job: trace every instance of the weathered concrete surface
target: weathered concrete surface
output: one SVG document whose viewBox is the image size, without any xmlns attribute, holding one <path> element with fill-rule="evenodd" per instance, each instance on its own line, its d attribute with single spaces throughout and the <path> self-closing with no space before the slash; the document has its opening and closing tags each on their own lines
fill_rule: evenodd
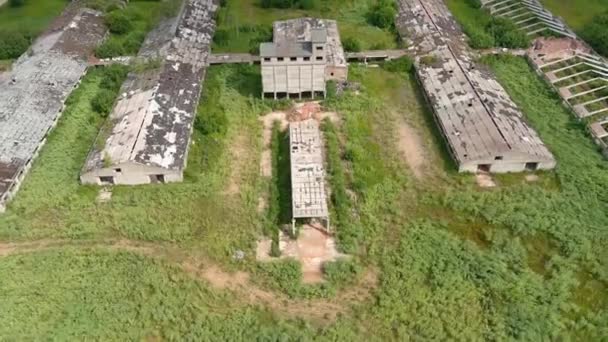
<svg viewBox="0 0 608 342">
<path fill-rule="evenodd" d="M 97 142 L 88 157 L 81 175 L 81 182 L 95 184 L 138 184 L 172 182 L 181 181 L 186 164 L 193 124 L 196 114 L 212 38 L 215 28 L 214 18 L 218 5 L 216 0 L 187 0 L 177 23 L 170 20 L 151 33 L 139 56 L 148 60 L 159 58 L 159 66 L 143 72 L 131 74 L 123 86 L 118 100 L 110 116 L 107 129 L 110 134 L 100 134 Z"/>
<path fill-rule="evenodd" d="M 14 64 L 11 71 L 0 74 L 0 140 L 0 211 L 4 210 L 5 203 L 16 193 L 22 180 L 49 134 L 62 113 L 65 101 L 86 70 L 94 48 L 106 35 L 106 28 L 100 13 L 90 10 L 81 8 L 79 2 L 73 2 L 34 43 L 29 52 L 20 57 Z"/>
<path fill-rule="evenodd" d="M 464 35 L 442 0 L 400 0 L 397 26 L 402 37 L 408 37 L 410 49 L 416 56 L 416 71 L 425 94 L 433 109 L 435 117 L 461 172 L 476 172 L 480 170 L 495 172 L 513 172 L 540 169 L 550 169 L 556 166 L 555 160 L 534 129 L 528 125 L 519 109 L 490 71 L 474 61 L 474 54 L 467 46 Z"/>
</svg>

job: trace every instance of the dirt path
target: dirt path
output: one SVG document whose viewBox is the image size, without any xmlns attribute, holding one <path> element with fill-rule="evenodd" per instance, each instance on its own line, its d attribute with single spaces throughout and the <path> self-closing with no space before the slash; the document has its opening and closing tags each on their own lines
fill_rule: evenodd
<svg viewBox="0 0 608 342">
<path fill-rule="evenodd" d="M 7 0 L 0 0 L 0 7 L 1 7 L 9 1 Z"/>
<path fill-rule="evenodd" d="M 252 156 L 249 152 L 248 146 L 249 142 L 249 136 L 245 133 L 239 134 L 234 138 L 230 148 L 231 160 L 231 166 L 228 184 L 224 194 L 231 195 L 235 195 L 240 193 L 242 183 L 243 185 L 244 170 L 247 166 Z"/>
<path fill-rule="evenodd" d="M 260 163 L 260 172 L 263 177 L 272 177 L 272 155 L 271 150 L 272 128 L 276 121 L 280 122 L 281 130 L 287 129 L 288 125 L 287 116 L 285 112 L 273 112 L 260 118 L 263 125 L 263 148 L 262 155 Z"/>
<path fill-rule="evenodd" d="M 428 163 L 427 157 L 429 152 L 424 147 L 423 140 L 415 130 L 407 123 L 405 119 L 400 118 L 398 122 L 398 148 L 416 178 L 420 179 L 424 177 L 427 169 Z"/>
<path fill-rule="evenodd" d="M 194 255 L 175 246 L 121 239 L 113 240 L 102 240 L 73 241 L 67 240 L 42 240 L 29 242 L 9 243 L 0 242 L 0 257 L 6 257 L 11 255 L 38 252 L 61 247 L 104 249 L 116 251 L 126 251 L 139 254 L 158 259 L 177 266 L 194 279 L 205 282 L 215 289 L 231 291 L 247 305 L 260 305 L 268 308 L 279 315 L 312 320 L 320 324 L 327 324 L 333 322 L 339 315 L 348 312 L 352 304 L 369 299 L 377 285 L 377 273 L 372 270 L 366 272 L 357 284 L 343 290 L 336 297 L 328 299 L 315 299 L 309 300 L 291 299 L 282 294 L 263 289 L 252 283 L 249 273 L 240 271 L 233 273 L 225 272 L 217 265 L 202 256 Z"/>
</svg>

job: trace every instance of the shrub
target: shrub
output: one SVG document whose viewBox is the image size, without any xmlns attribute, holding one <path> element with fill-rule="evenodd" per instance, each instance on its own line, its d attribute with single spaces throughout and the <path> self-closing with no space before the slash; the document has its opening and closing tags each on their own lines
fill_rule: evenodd
<svg viewBox="0 0 608 342">
<path fill-rule="evenodd" d="M 128 72 L 128 68 L 122 65 L 113 65 L 104 68 L 103 77 L 100 83 L 100 87 L 115 92 L 119 90 L 123 82 L 126 77 Z"/>
<path fill-rule="evenodd" d="M 495 41 L 493 36 L 482 30 L 468 27 L 464 25 L 464 30 L 469 38 L 469 44 L 472 48 L 477 49 L 486 49 L 495 46 Z"/>
<path fill-rule="evenodd" d="M 195 122 L 195 128 L 200 132 L 205 135 L 220 134 L 218 135 L 223 136 L 226 134 L 228 125 L 228 119 L 225 112 L 220 109 L 206 112 L 201 115 L 197 116 Z"/>
<path fill-rule="evenodd" d="M 228 42 L 230 39 L 230 35 L 228 31 L 223 29 L 220 29 L 216 30 L 214 35 L 213 38 L 213 42 L 219 46 L 226 46 Z"/>
<path fill-rule="evenodd" d="M 335 286 L 341 286 L 351 284 L 353 283 L 357 276 L 361 271 L 361 267 L 357 263 L 352 260 L 348 259 L 341 259 L 331 262 L 326 262 L 323 266 L 323 272 L 326 278 L 329 282 Z"/>
<path fill-rule="evenodd" d="M 518 29 L 516 25 L 510 20 L 505 18 L 495 17 L 488 23 L 485 29 L 486 32 L 494 37 L 494 41 L 497 46 L 508 48 L 524 48 L 528 47 L 530 43 L 530 39 L 528 35 L 522 31 Z"/>
<path fill-rule="evenodd" d="M 125 50 L 123 44 L 119 41 L 115 39 L 110 38 L 102 44 L 96 48 L 95 53 L 97 57 L 102 58 L 111 58 L 125 55 Z"/>
<path fill-rule="evenodd" d="M 256 272 L 264 279 L 267 286 L 279 290 L 292 296 L 296 295 L 300 289 L 302 276 L 301 265 L 297 260 L 291 259 L 259 264 Z"/>
<path fill-rule="evenodd" d="M 101 88 L 97 94 L 91 101 L 92 109 L 103 117 L 107 117 L 112 109 L 116 94 L 115 92 L 107 89 Z"/>
<path fill-rule="evenodd" d="M 383 64 L 383 68 L 388 71 L 393 72 L 399 72 L 408 73 L 412 70 L 413 66 L 413 60 L 409 57 L 405 56 L 400 58 L 388 61 Z"/>
<path fill-rule="evenodd" d="M 25 0 L 10 0 L 9 3 L 10 7 L 20 7 L 24 5 L 25 4 Z"/>
<path fill-rule="evenodd" d="M 17 58 L 27 50 L 30 44 L 30 39 L 24 34 L 20 32 L 10 32 L 4 31 L 0 33 L 0 59 L 12 59 Z"/>
<path fill-rule="evenodd" d="M 356 38 L 350 37 L 346 37 L 342 42 L 344 50 L 350 52 L 359 52 L 362 50 L 360 42 Z"/>
<path fill-rule="evenodd" d="M 396 11 L 391 2 L 383 0 L 379 2 L 374 6 L 373 6 L 368 14 L 368 19 L 369 23 L 377 27 L 385 29 L 392 28 L 394 25 L 394 18 L 396 14 Z"/>
<path fill-rule="evenodd" d="M 124 12 L 119 10 L 115 10 L 107 14 L 105 18 L 106 25 L 107 25 L 111 33 L 118 34 L 125 34 L 133 29 L 133 25 L 130 18 Z"/>
<path fill-rule="evenodd" d="M 580 33 L 581 37 L 591 45 L 598 53 L 608 56 L 608 12 L 593 18 L 591 22 L 590 22 L 584 26 Z"/>
</svg>

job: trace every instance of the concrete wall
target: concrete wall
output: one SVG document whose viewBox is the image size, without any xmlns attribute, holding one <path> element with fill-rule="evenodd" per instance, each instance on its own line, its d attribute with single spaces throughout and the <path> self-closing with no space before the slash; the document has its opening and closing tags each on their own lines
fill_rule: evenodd
<svg viewBox="0 0 608 342">
<path fill-rule="evenodd" d="M 89 171 L 91 172 L 82 173 L 80 179 L 82 184 L 105 185 L 101 180 L 100 177 L 113 177 L 114 184 L 129 185 L 149 184 L 154 182 L 153 178 L 158 175 L 163 175 L 165 183 L 176 182 L 181 182 L 183 179 L 183 173 L 180 171 L 176 171 L 146 166 L 133 163 L 126 163 L 124 164 L 112 165 L 111 167 L 100 169 Z"/>
<path fill-rule="evenodd" d="M 325 92 L 325 65 L 301 61 L 291 62 L 293 61 L 275 62 L 266 63 L 263 59 L 261 70 L 262 70 L 263 88 L 264 93 L 268 94 L 281 93 L 298 94 L 304 92 Z"/>
<path fill-rule="evenodd" d="M 489 172 L 494 173 L 512 173 L 530 171 L 526 168 L 526 164 L 531 163 L 535 163 L 538 165 L 536 170 L 550 170 L 554 169 L 556 165 L 556 161 L 551 161 L 535 159 L 531 157 L 527 159 L 515 158 L 511 159 L 506 156 L 504 160 L 495 160 L 491 159 L 471 161 L 465 162 L 459 165 L 459 172 L 464 172 L 477 173 L 479 169 L 479 165 L 490 165 Z"/>
<path fill-rule="evenodd" d="M 348 75 L 348 67 L 332 66 L 327 65 L 326 69 L 325 76 L 327 80 L 332 80 L 340 82 L 344 82 L 347 81 Z"/>
</svg>

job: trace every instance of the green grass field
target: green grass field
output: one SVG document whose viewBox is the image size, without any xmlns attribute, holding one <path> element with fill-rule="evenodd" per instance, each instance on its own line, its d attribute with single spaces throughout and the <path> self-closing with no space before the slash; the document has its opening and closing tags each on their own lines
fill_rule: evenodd
<svg viewBox="0 0 608 342">
<path fill-rule="evenodd" d="M 327 266 L 328 283 L 312 286 L 302 284 L 298 265 L 291 261 L 263 265 L 255 262 L 255 241 L 264 234 L 271 234 L 289 218 L 288 173 L 275 169 L 268 179 L 259 174 L 263 145 L 261 116 L 283 105 L 260 99 L 260 66 L 215 66 L 208 69 L 183 183 L 112 188 L 112 199 L 98 204 L 99 187 L 79 185 L 78 175 L 103 121 L 89 104 L 99 91 L 104 69 L 91 69 L 67 102 L 67 108 L 6 213 L 0 216 L 0 274 L 11 276 L 0 277 L 0 307 L 9 314 L 0 315 L 0 340 L 75 339 L 108 340 L 302 340 L 352 341 L 417 340 L 600 340 L 608 335 L 608 191 L 608 166 L 581 124 L 562 106 L 559 98 L 520 57 L 484 58 L 555 155 L 560 166 L 553 172 L 538 173 L 539 180 L 529 183 L 523 174 L 496 175 L 497 189 L 480 189 L 471 175 L 457 173 L 413 75 L 387 67 L 371 68 L 353 65 L 348 76 L 362 88 L 326 99 L 324 107 L 339 114 L 339 123 L 325 123 L 329 180 L 332 191 L 331 211 L 339 249 L 352 255 L 352 260 Z M 245 34 L 223 48 L 236 51 L 244 49 L 252 33 L 234 29 L 245 25 L 269 24 L 273 19 L 302 15 L 301 11 L 263 10 L 246 1 L 239 7 L 231 0 L 221 27 Z M 330 1 L 323 17 L 339 17 L 342 29 L 367 32 L 393 43 L 390 32 L 378 31 L 361 22 L 368 1 L 354 0 L 339 14 Z M 419 149 L 427 166 L 417 178 L 401 153 L 400 127 L 406 122 L 419 136 Z M 271 139 L 272 165 L 287 168 L 286 136 L 275 128 Z M 259 198 L 268 198 L 267 209 L 259 211 Z M 244 251 L 244 260 L 234 260 L 235 251 Z"/>
<path fill-rule="evenodd" d="M 252 337 L 355 340 L 406 339 L 536 339 L 564 337 L 592 340 L 605 336 L 608 280 L 605 225 L 608 209 L 605 188 L 608 166 L 584 131 L 522 59 L 504 58 L 487 60 L 561 163 L 555 173 L 540 174 L 538 183 L 526 183 L 521 175 L 498 176 L 499 189 L 481 192 L 470 176 L 455 173 L 411 75 L 353 66 L 350 77 L 363 85 L 363 92 L 329 100 L 326 106 L 339 112 L 344 121 L 333 128 L 334 169 L 343 174 L 344 186 L 351 199 L 336 226 L 340 248 L 354 255 L 356 268 L 375 270 L 379 282 L 371 291 L 372 300 L 340 299 L 341 292 L 356 289 L 361 272 L 339 268 L 333 279 L 342 283 L 349 273 L 355 280 L 342 291 L 340 286 L 302 287 L 290 263 L 260 268 L 253 260 L 255 238 L 265 231 L 266 215 L 256 211 L 258 197 L 269 189 L 258 175 L 261 124 L 256 119 L 271 108 L 257 97 L 258 66 L 210 68 L 199 115 L 220 110 L 228 115 L 228 129 L 224 138 L 196 133 L 185 183 L 161 186 L 115 187 L 111 203 L 96 204 L 97 188 L 78 186 L 77 175 L 100 123 L 87 102 L 98 86 L 96 70 L 86 77 L 7 214 L 0 218 L 2 240 L 63 239 L 58 247 L 0 258 L 0 270 L 14 276 L 0 280 L 1 304 L 14 314 L 2 316 L 0 335 L 16 339 L 81 336 L 104 339 L 214 337 L 242 340 Z M 247 294 L 211 288 L 206 281 L 186 277 L 176 260 L 198 258 L 231 270 L 249 271 L 253 283 L 278 297 L 262 302 L 249 301 Z M 396 125 L 403 118 L 420 133 L 432 166 L 424 179 L 414 179 L 397 150 Z M 285 314 L 284 296 L 341 303 L 345 311 L 337 320 L 319 321 L 306 312 Z M 135 249 L 121 252 L 88 244 L 110 238 L 148 241 L 148 245 L 179 251 L 180 257 L 155 252 Z M 233 170 L 245 167 L 238 177 L 241 194 L 231 195 L 223 191 L 234 178 Z M 245 159 L 232 157 L 242 134 L 249 143 Z M 230 257 L 237 248 L 246 252 L 246 260 L 237 263 Z"/>
<path fill-rule="evenodd" d="M 352 0 L 338 1 L 334 0 L 319 2 L 319 7 L 313 10 L 285 9 L 264 9 L 258 6 L 259 0 L 227 0 L 227 6 L 218 14 L 219 24 L 218 30 L 228 31 L 229 37 L 225 45 L 214 45 L 213 50 L 217 52 L 249 52 L 250 41 L 258 35 L 250 29 L 260 27 L 272 28 L 272 23 L 277 20 L 282 20 L 306 16 L 311 17 L 328 18 L 337 20 L 342 40 L 349 38 L 354 38 L 360 41 L 362 49 L 379 48 L 396 48 L 396 37 L 391 32 L 374 27 L 367 23 L 365 16 L 370 6 L 374 4 L 377 0 Z"/>
<path fill-rule="evenodd" d="M 66 0 L 32 0 L 26 1 L 23 7 L 13 8 L 7 5 L 0 7 L 0 30 L 11 31 L 20 31 L 27 32 L 34 37 L 41 33 L 52 21 L 57 16 L 58 16 L 66 5 Z"/>
<path fill-rule="evenodd" d="M 581 0 L 577 1 L 567 0 L 542 0 L 541 2 L 554 14 L 564 18 L 569 25 L 575 30 L 579 30 L 586 24 L 591 21 L 594 16 L 608 11 L 608 0 Z"/>
</svg>

